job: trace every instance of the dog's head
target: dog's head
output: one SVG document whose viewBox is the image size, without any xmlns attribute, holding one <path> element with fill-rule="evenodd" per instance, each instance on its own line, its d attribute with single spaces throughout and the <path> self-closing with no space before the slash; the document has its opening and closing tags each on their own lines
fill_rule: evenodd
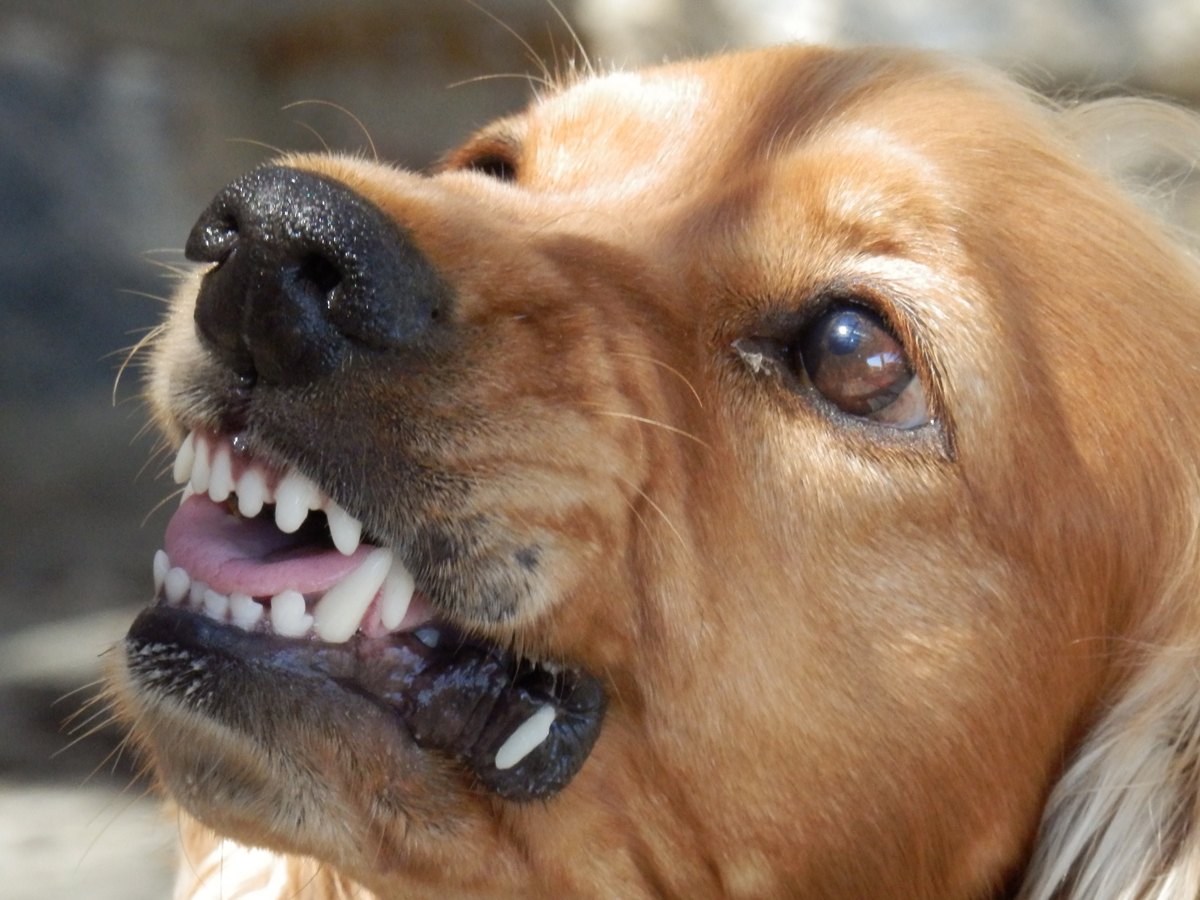
<svg viewBox="0 0 1200 900">
<path fill-rule="evenodd" d="M 166 788 L 195 819 L 241 843 L 308 857 L 385 897 L 982 897 L 1020 884 L 1056 781 L 1028 892 L 1082 884 L 1134 798 L 1088 787 L 1117 771 L 1114 754 L 1156 761 L 1165 772 L 1130 872 L 1150 883 L 1182 858 L 1194 798 L 1195 686 L 1160 661 L 1187 637 L 1195 558 L 1197 274 L 1159 230 L 1056 136 L 1053 114 L 994 76 L 918 54 L 788 48 L 584 80 L 479 133 L 428 178 L 345 156 L 289 156 L 221 191 L 188 240 L 189 258 L 206 265 L 184 285 L 154 347 L 150 394 L 160 423 L 183 446 L 175 473 L 190 486 L 157 561 L 159 598 L 126 639 L 116 689 Z M 1130 745 L 1120 716 L 1150 723 Z"/>
</svg>

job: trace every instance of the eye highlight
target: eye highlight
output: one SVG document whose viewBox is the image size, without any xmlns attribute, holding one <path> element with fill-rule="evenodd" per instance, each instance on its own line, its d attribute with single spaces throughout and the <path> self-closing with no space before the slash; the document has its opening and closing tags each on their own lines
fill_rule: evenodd
<svg viewBox="0 0 1200 900">
<path fill-rule="evenodd" d="M 929 422 L 930 417 L 923 388 L 903 345 L 878 315 L 863 307 L 847 302 L 839 302 L 830 305 L 806 324 L 790 348 L 790 361 L 795 372 L 803 378 L 826 400 L 844 413 L 901 429 L 917 428 Z"/>
</svg>

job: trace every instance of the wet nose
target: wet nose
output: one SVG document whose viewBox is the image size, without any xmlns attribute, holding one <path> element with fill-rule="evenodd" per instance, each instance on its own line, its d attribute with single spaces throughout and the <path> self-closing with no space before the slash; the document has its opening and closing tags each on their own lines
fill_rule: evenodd
<svg viewBox="0 0 1200 900">
<path fill-rule="evenodd" d="M 194 311 L 199 335 L 217 358 L 244 379 L 284 386 L 307 384 L 334 370 L 353 350 L 379 351 L 405 347 L 420 341 L 449 304 L 449 293 L 431 263 L 419 252 L 410 235 L 377 207 L 339 181 L 289 167 L 269 167 L 250 172 L 221 191 L 198 220 L 185 244 L 189 260 L 215 264 L 203 277 Z"/>
</svg>

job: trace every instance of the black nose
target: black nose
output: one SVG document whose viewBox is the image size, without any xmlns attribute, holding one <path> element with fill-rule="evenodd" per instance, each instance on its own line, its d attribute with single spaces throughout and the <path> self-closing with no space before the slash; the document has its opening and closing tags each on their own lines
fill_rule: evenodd
<svg viewBox="0 0 1200 900">
<path fill-rule="evenodd" d="M 217 264 L 204 276 L 194 311 L 200 337 L 224 363 L 243 378 L 281 385 L 306 384 L 333 370 L 355 347 L 383 350 L 407 346 L 421 339 L 449 303 L 449 294 L 434 268 L 415 246 L 409 235 L 373 204 L 334 179 L 291 168 L 273 167 L 250 172 L 221 191 L 193 228 L 186 245 L 187 259 Z"/>
</svg>

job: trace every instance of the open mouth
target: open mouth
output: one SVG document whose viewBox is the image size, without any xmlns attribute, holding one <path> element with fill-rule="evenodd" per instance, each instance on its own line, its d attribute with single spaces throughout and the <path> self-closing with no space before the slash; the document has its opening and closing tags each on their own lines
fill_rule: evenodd
<svg viewBox="0 0 1200 900">
<path fill-rule="evenodd" d="M 207 656 L 296 670 L 324 677 L 393 711 L 418 747 L 451 756 L 485 786 L 506 799 L 524 800 L 550 796 L 562 789 L 580 769 L 598 735 L 605 705 L 603 690 L 591 675 L 551 663 L 526 660 L 501 647 L 465 634 L 441 616 L 419 590 L 405 562 L 363 532 L 362 524 L 293 467 L 281 472 L 263 465 L 243 448 L 241 439 L 197 431 L 186 437 L 173 467 L 176 482 L 185 485 L 183 502 L 167 528 L 164 548 L 154 556 L 156 603 L 139 617 L 126 640 L 130 671 L 146 688 L 190 698 L 187 665 Z"/>
</svg>

